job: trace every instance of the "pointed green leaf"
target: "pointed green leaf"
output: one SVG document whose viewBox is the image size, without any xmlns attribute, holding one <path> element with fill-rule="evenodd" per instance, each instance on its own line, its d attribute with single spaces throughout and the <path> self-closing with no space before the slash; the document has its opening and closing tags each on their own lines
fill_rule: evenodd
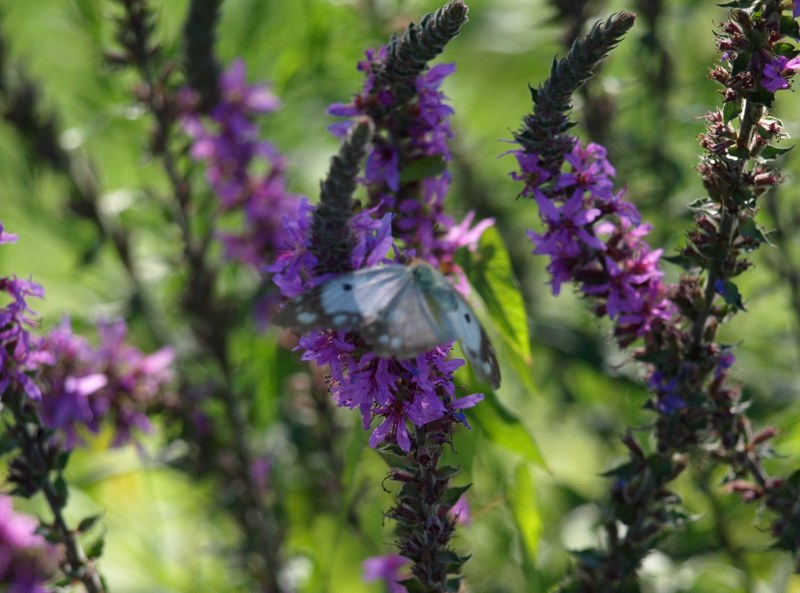
<svg viewBox="0 0 800 593">
<path fill-rule="evenodd" d="M 471 485 L 472 484 L 468 484 L 464 486 L 452 487 L 447 490 L 442 498 L 443 503 L 450 506 L 454 505 L 463 494 L 470 489 Z"/>
<path fill-rule="evenodd" d="M 779 147 L 771 146 L 767 146 L 758 154 L 764 159 L 773 159 L 777 157 L 785 154 L 791 151 L 795 147 L 793 146 L 783 148 Z"/>
<path fill-rule="evenodd" d="M 86 551 L 86 554 L 89 559 L 94 559 L 99 558 L 102 554 L 104 549 L 105 543 L 105 536 L 102 536 L 90 545 Z"/>
<path fill-rule="evenodd" d="M 743 304 L 742 298 L 738 288 L 733 282 L 727 281 L 724 284 L 724 290 L 718 291 L 727 303 L 733 306 L 738 310 L 742 311 L 746 310 Z"/>
<path fill-rule="evenodd" d="M 102 518 L 103 514 L 101 513 L 92 516 L 86 517 L 81 520 L 77 528 L 78 532 L 83 533 L 87 532 Z"/>
<path fill-rule="evenodd" d="M 742 104 L 738 101 L 732 101 L 725 104 L 723 108 L 723 118 L 725 123 L 730 122 L 740 114 L 742 110 Z"/>
<path fill-rule="evenodd" d="M 762 244 L 772 245 L 771 244 L 768 239 L 752 218 L 746 218 L 740 225 L 739 230 L 742 235 L 749 238 L 754 239 Z"/>
</svg>

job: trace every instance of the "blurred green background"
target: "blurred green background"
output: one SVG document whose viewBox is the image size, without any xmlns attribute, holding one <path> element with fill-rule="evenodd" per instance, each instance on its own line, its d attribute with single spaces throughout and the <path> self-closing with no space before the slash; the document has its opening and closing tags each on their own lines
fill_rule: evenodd
<svg viewBox="0 0 800 593">
<path fill-rule="evenodd" d="M 507 175 L 516 166 L 506 143 L 531 105 L 527 86 L 545 79 L 554 55 L 564 55 L 565 25 L 549 2 L 528 0 L 470 0 L 470 20 L 439 60 L 458 64 L 443 86 L 454 108 L 454 183 L 449 196 L 449 212 L 458 218 L 471 209 L 496 218 L 526 300 L 533 353 L 528 378 L 508 371 L 498 397 L 536 439 L 546 466 L 503 446 L 479 428 L 459 431 L 451 461 L 463 467 L 457 482 L 469 483 L 473 522 L 459 530 L 455 548 L 473 556 L 466 566 L 467 590 L 478 592 L 544 591 L 566 573 L 570 560 L 566 550 L 594 545 L 608 482 L 600 474 L 625 459 L 618 437 L 629 429 L 642 436 L 650 415 L 642 409 L 647 393 L 638 385 L 643 372 L 615 347 L 608 324 L 598 322 L 566 286 L 558 298 L 551 297 L 542 258 L 532 258 L 524 230 L 538 225 L 534 205 L 516 198 L 520 188 Z M 0 26 L 7 45 L 7 78 L 21 71 L 39 84 L 45 108 L 58 116 L 61 144 L 96 175 L 103 211 L 129 231 L 148 291 L 163 305 L 175 294 L 176 230 L 161 224 L 168 185 L 159 162 L 145 149 L 153 121 L 133 100 L 134 74 L 109 68 L 102 56 L 115 47 L 113 18 L 119 7 L 102 0 L 4 0 L 0 6 Z M 629 197 L 653 224 L 652 242 L 669 252 L 679 246 L 692 220 L 687 205 L 704 194 L 695 170 L 703 113 L 719 105 L 716 85 L 705 74 L 716 58 L 713 29 L 726 13 L 709 1 L 667 1 L 654 29 L 642 18 L 575 104 L 576 133 L 605 142 Z M 249 81 L 268 81 L 283 103 L 282 111 L 263 119 L 263 134 L 288 157 L 290 190 L 314 198 L 338 142 L 325 130 L 334 120 L 324 112 L 329 102 L 347 101 L 363 82 L 356 66 L 364 51 L 440 5 L 428 0 L 228 0 L 223 3 L 217 55 L 225 65 L 238 56 L 246 61 Z M 116 593 L 247 590 L 247 584 L 228 560 L 237 535 L 229 518 L 214 508 L 214 485 L 195 482 L 167 464 L 180 450 L 163 448 L 164 436 L 158 431 L 138 450 L 106 451 L 101 438 L 73 457 L 69 475 L 73 489 L 70 512 L 76 518 L 103 509 L 107 541 L 100 568 Z M 287 492 L 289 575 L 302 591 L 379 592 L 383 584 L 361 582 L 360 563 L 365 557 L 391 551 L 391 524 L 381 516 L 393 499 L 381 486 L 387 466 L 369 449 L 355 413 L 341 412 L 344 498 L 360 519 L 360 533 L 346 528 L 342 515 L 322 509 L 312 478 L 322 462 L 303 447 L 308 430 L 285 396 L 292 357 L 276 354 L 274 334 L 241 333 L 237 340 L 237 361 L 260 414 L 253 420 L 257 441 L 275 454 L 275 485 Z M 0 221 L 21 240 L 0 250 L 0 275 L 31 276 L 45 287 L 48 298 L 34 304 L 46 330 L 68 313 L 82 329 L 98 318 L 124 313 L 131 286 L 112 249 L 98 242 L 93 227 L 67 211 L 66 181 L 35 162 L 11 127 L 0 121 Z M 800 592 L 789 558 L 767 550 L 769 518 L 722 491 L 719 469 L 701 464 L 682 476 L 677 487 L 693 520 L 649 557 L 642 571 L 643 592 Z M 769 461 L 769 470 L 787 474 L 800 463 L 798 310 L 791 308 L 788 283 L 775 269 L 785 254 L 767 247 L 754 256 L 755 267 L 738 282 L 748 309 L 722 330 L 723 342 L 738 345 L 734 378 L 743 384 L 756 425 L 776 424 L 780 456 Z M 152 1 L 157 16 L 155 36 L 178 62 L 186 0 Z M 783 224 L 790 226 L 799 208 L 796 155 L 790 152 L 784 163 L 787 181 L 775 195 Z M 796 93 L 782 92 L 775 108 L 791 136 L 799 135 L 800 106 Z M 620 8 L 636 11 L 657 2 L 592 2 L 585 8 L 589 23 Z M 158 347 L 144 320 L 133 318 L 133 337 L 146 352 Z M 255 282 L 240 273 L 229 281 Z M 800 262 L 795 234 L 791 254 Z M 665 263 L 668 277 L 679 272 Z"/>
</svg>

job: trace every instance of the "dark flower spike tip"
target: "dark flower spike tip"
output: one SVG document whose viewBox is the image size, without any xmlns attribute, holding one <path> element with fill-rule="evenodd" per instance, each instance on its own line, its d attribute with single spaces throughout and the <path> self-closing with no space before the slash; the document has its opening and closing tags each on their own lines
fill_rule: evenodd
<svg viewBox="0 0 800 593">
<path fill-rule="evenodd" d="M 385 85 L 393 89 L 398 103 L 403 103 L 415 95 L 415 78 L 424 71 L 428 63 L 441 53 L 448 42 L 458 35 L 462 26 L 466 23 L 468 8 L 462 0 L 452 0 L 434 13 L 426 15 L 419 24 L 410 24 L 402 36 L 394 35 L 388 47 L 388 55 L 384 65 L 376 74 L 377 87 Z"/>
<path fill-rule="evenodd" d="M 350 270 L 350 254 L 354 241 L 348 222 L 353 212 L 354 203 L 353 198 L 361 163 L 364 159 L 374 131 L 372 121 L 367 117 L 362 117 L 355 124 L 342 144 L 339 153 L 333 157 L 328 174 L 321 184 L 320 202 L 313 215 L 311 249 L 318 259 L 317 274 L 346 272 Z"/>
<path fill-rule="evenodd" d="M 219 102 L 220 90 L 218 86 L 221 70 L 219 62 L 214 54 L 214 48 L 216 41 L 216 28 L 219 21 L 221 0 L 192 0 L 184 27 L 185 58 L 184 65 L 186 76 L 190 86 L 200 94 L 199 110 L 207 114 Z"/>
<path fill-rule="evenodd" d="M 576 39 L 566 57 L 553 63 L 550 77 L 536 89 L 530 88 L 535 111 L 524 118 L 522 129 L 514 134 L 516 140 L 527 153 L 539 155 L 543 168 L 552 173 L 559 172 L 565 154 L 569 153 L 575 142 L 574 137 L 566 134 L 571 125 L 567 116 L 572 108 L 571 97 L 593 74 L 596 67 L 619 43 L 635 22 L 635 16 L 632 12 L 621 11 L 598 23 L 584 36 Z"/>
</svg>

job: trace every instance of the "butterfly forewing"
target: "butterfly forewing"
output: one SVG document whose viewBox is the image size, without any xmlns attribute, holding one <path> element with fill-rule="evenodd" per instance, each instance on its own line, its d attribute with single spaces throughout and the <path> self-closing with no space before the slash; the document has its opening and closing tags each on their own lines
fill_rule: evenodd
<svg viewBox="0 0 800 593">
<path fill-rule="evenodd" d="M 404 265 L 388 265 L 383 267 L 367 268 L 340 275 L 290 300 L 276 314 L 274 320 L 275 324 L 302 330 L 326 327 L 341 329 L 357 329 L 376 320 L 380 315 L 387 302 L 402 288 L 407 276 Z"/>
</svg>

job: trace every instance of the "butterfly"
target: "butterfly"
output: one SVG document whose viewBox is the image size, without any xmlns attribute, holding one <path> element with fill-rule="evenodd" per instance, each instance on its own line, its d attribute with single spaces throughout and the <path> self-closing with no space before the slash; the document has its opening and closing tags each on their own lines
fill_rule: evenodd
<svg viewBox="0 0 800 593">
<path fill-rule="evenodd" d="M 465 355 L 480 378 L 489 382 L 493 388 L 499 387 L 501 378 L 498 364 L 491 342 L 471 307 L 440 272 L 422 260 L 415 260 L 408 264 L 384 264 L 360 269 L 337 276 L 289 300 L 274 316 L 274 324 L 302 331 L 318 328 L 331 328 L 357 331 L 378 356 L 409 359 L 451 340 L 459 340 Z"/>
</svg>

